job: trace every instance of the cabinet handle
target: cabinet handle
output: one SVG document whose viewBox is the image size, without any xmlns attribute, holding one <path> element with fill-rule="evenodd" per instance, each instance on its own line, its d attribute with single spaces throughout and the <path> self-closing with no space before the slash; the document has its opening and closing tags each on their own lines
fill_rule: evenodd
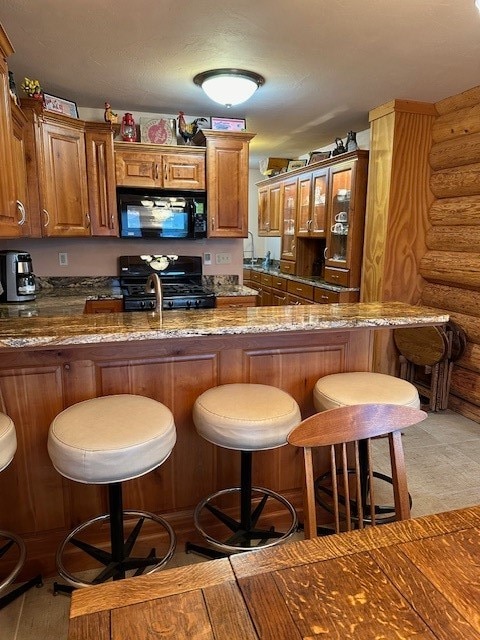
<svg viewBox="0 0 480 640">
<path fill-rule="evenodd" d="M 44 227 L 46 227 L 48 226 L 50 222 L 50 218 L 49 213 L 46 209 L 43 209 L 43 211 L 45 219 Z"/>
<path fill-rule="evenodd" d="M 324 253 L 324 259 L 327 260 L 328 258 L 327 254 L 328 250 L 328 248 L 329 247 L 325 246 Z"/>
<path fill-rule="evenodd" d="M 91 220 L 89 212 L 86 212 L 85 216 L 86 220 L 86 227 L 89 228 L 91 224 Z"/>
<path fill-rule="evenodd" d="M 158 180 L 158 163 L 155 163 L 155 180 Z"/>
<path fill-rule="evenodd" d="M 110 228 L 113 229 L 114 229 L 114 217 L 113 213 L 110 217 Z"/>
<path fill-rule="evenodd" d="M 23 225 L 25 223 L 26 219 L 26 211 L 23 203 L 19 200 L 16 201 L 17 207 L 21 215 L 20 219 L 18 222 L 19 225 Z"/>
<path fill-rule="evenodd" d="M 307 220 L 307 230 L 310 231 L 311 229 L 312 224 L 312 220 L 310 219 L 311 220 Z"/>
<path fill-rule="evenodd" d="M 270 230 L 270 222 L 266 222 L 266 231 L 269 232 Z"/>
<path fill-rule="evenodd" d="M 165 165 L 164 181 L 167 182 L 168 180 L 168 167 L 166 166 Z"/>
<path fill-rule="evenodd" d="M 211 230 L 214 231 L 215 229 L 215 220 L 213 216 L 211 219 Z"/>
</svg>

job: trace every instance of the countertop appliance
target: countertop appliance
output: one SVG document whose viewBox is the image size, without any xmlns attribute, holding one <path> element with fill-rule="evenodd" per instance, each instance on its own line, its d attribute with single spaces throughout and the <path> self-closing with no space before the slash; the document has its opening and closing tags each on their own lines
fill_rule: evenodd
<svg viewBox="0 0 480 640">
<path fill-rule="evenodd" d="M 207 234 L 206 199 L 205 191 L 197 193 L 166 190 L 149 190 L 130 188 L 117 188 L 117 195 L 121 237 L 132 238 L 143 238 L 196 239 L 205 238 Z"/>
<path fill-rule="evenodd" d="M 35 277 L 33 271 L 32 260 L 30 254 L 24 251 L 16 250 L 4 250 L 0 252 L 0 278 L 2 291 L 0 295 L 0 302 L 15 303 L 20 303 L 35 300 Z"/>
<path fill-rule="evenodd" d="M 156 309 L 156 298 L 154 293 L 147 293 L 145 289 L 148 276 L 152 273 L 157 273 L 161 280 L 163 295 L 163 309 L 203 309 L 215 307 L 215 294 L 204 287 L 202 283 L 202 257 L 196 256 L 157 255 L 125 256 L 119 256 L 120 280 L 120 286 L 122 291 L 125 311 L 147 311 Z"/>
</svg>

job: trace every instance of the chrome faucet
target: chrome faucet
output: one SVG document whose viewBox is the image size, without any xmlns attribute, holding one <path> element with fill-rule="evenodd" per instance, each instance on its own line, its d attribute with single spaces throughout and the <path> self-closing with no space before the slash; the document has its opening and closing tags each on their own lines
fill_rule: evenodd
<svg viewBox="0 0 480 640">
<path fill-rule="evenodd" d="M 162 320 L 163 304 L 163 293 L 161 279 L 157 273 L 152 273 L 148 276 L 145 288 L 147 294 L 152 292 L 152 290 L 155 294 L 156 302 L 156 310 L 159 314 L 160 320 Z"/>
<path fill-rule="evenodd" d="M 251 247 L 252 245 L 251 253 L 252 251 L 251 260 L 251 266 L 253 266 L 255 262 L 255 256 L 254 241 L 254 237 L 252 232 L 250 231 L 248 231 L 248 236 L 251 237 Z"/>
</svg>

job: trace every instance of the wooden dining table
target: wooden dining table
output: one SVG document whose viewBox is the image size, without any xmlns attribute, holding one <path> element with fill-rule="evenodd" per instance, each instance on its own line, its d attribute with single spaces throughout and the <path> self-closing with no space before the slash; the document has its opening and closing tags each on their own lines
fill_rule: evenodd
<svg viewBox="0 0 480 640">
<path fill-rule="evenodd" d="M 362 530 L 299 541 L 172 569 L 79 590 L 72 595 L 68 640 L 151 640 L 165 638 L 179 640 L 271 640 L 366 639 L 371 640 L 480 639 L 480 506 L 477 506 L 369 528 Z"/>
</svg>

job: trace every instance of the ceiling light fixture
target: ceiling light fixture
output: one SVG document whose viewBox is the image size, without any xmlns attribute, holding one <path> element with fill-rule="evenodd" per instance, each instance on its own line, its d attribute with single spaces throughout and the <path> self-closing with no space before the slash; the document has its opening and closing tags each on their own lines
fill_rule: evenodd
<svg viewBox="0 0 480 640">
<path fill-rule="evenodd" d="M 229 108 L 234 105 L 241 104 L 250 98 L 260 86 L 264 84 L 265 80 L 262 76 L 254 72 L 237 69 L 222 68 L 203 72 L 196 75 L 193 80 L 195 84 L 202 88 L 209 98 Z"/>
</svg>

